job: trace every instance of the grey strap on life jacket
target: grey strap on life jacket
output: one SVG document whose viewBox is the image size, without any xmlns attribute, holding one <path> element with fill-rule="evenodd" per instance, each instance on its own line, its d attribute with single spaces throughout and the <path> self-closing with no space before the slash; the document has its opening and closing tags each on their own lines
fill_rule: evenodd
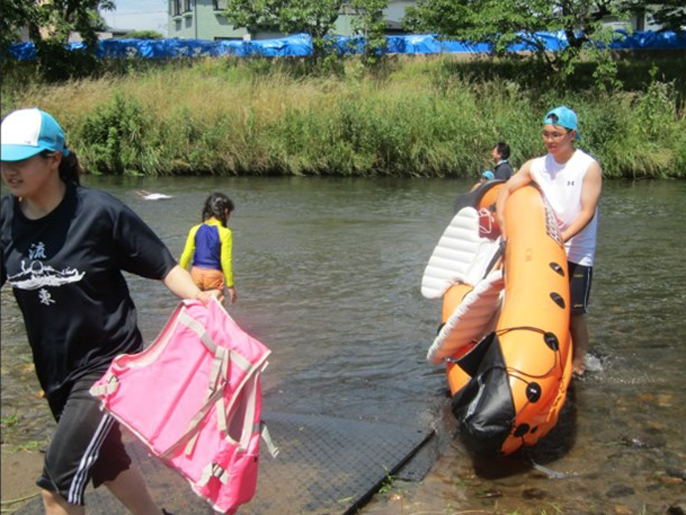
<svg viewBox="0 0 686 515">
<path fill-rule="evenodd" d="M 258 427 L 258 431 L 260 431 L 261 436 L 265 443 L 272 457 L 272 458 L 276 458 L 279 454 L 280 450 L 274 443 L 269 433 L 267 426 L 264 421 L 260 421 L 260 423 Z"/>
<path fill-rule="evenodd" d="M 205 330 L 202 324 L 182 310 L 178 317 L 178 321 L 196 333 L 202 342 L 208 349 L 211 353 L 215 353 L 217 347 L 212 340 L 209 334 Z"/>
<path fill-rule="evenodd" d="M 206 485 L 212 477 L 217 477 L 224 485 L 228 484 L 229 480 L 229 474 L 224 468 L 219 465 L 215 463 L 209 463 L 203 470 L 201 477 L 196 484 L 198 487 L 202 487 Z"/>
<path fill-rule="evenodd" d="M 104 384 L 96 385 L 92 386 L 89 391 L 92 396 L 99 397 L 107 397 L 118 389 L 120 383 L 117 377 L 109 371 L 104 378 Z"/>
</svg>

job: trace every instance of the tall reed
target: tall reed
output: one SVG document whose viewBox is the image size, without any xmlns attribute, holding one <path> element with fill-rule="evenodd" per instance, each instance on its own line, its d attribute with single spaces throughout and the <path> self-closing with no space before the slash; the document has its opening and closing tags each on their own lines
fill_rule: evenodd
<svg viewBox="0 0 686 515">
<path fill-rule="evenodd" d="M 511 160 L 516 166 L 545 151 L 540 138 L 541 116 L 550 108 L 563 103 L 578 111 L 582 136 L 581 146 L 599 158 L 607 177 L 686 177 L 686 119 L 676 82 L 661 81 L 654 72 L 645 82 L 642 90 L 602 93 L 595 90 L 557 91 L 499 75 L 484 78 L 483 66 L 446 56 L 437 58 L 418 57 L 390 60 L 376 73 L 365 72 L 351 59 L 346 64 L 345 72 L 335 75 L 304 74 L 297 63 L 281 60 L 202 59 L 192 62 L 174 62 L 57 85 L 31 84 L 20 87 L 7 80 L 3 82 L 3 114 L 18 106 L 37 105 L 53 113 L 65 126 L 69 142 L 81 156 L 87 169 L 92 173 L 137 174 L 319 174 L 373 176 L 474 176 L 491 165 L 488 152 L 496 141 L 506 140 L 514 150 Z"/>
</svg>

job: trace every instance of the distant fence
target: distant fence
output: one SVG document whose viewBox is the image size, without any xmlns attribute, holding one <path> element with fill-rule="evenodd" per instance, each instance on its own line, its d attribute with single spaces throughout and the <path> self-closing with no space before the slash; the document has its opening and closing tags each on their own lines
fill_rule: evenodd
<svg viewBox="0 0 686 515">
<path fill-rule="evenodd" d="M 240 57 L 263 56 L 267 57 L 288 56 L 307 56 L 312 54 L 312 41 L 310 35 L 300 34 L 281 38 L 251 41 L 233 40 L 212 41 L 192 39 L 165 39 L 153 40 L 131 39 L 109 39 L 100 41 L 97 56 L 104 58 L 167 58 L 213 56 L 235 56 Z M 387 44 L 386 53 L 401 54 L 466 53 L 490 52 L 491 44 L 483 43 L 472 44 L 453 40 L 442 40 L 433 35 L 386 36 Z M 616 50 L 649 50 L 686 49 L 686 32 L 636 32 L 629 34 L 623 31 L 617 31 L 617 38 L 608 46 Z M 352 54 L 361 52 L 365 41 L 359 37 L 336 37 L 331 39 L 341 54 Z M 567 40 L 563 31 L 557 33 L 539 32 L 534 35 L 549 50 L 554 51 L 567 47 Z M 32 60 L 37 56 L 32 42 L 13 44 L 10 49 L 17 60 Z M 520 51 L 533 50 L 532 46 L 524 43 L 509 46 L 509 51 Z M 85 49 L 84 43 L 72 43 L 69 47 L 73 50 Z"/>
</svg>

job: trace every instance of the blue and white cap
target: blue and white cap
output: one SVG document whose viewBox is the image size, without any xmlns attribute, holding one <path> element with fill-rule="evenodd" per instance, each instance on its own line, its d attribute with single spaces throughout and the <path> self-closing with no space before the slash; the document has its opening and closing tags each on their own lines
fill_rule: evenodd
<svg viewBox="0 0 686 515">
<path fill-rule="evenodd" d="M 578 129 L 577 116 L 573 110 L 565 106 L 560 106 L 548 112 L 544 117 L 543 124 L 551 124 L 560 126 L 572 130 L 576 130 L 576 139 L 581 139 L 581 135 Z"/>
<path fill-rule="evenodd" d="M 27 159 L 45 150 L 53 152 L 59 151 L 66 157 L 70 152 L 66 146 L 64 132 L 55 119 L 49 114 L 37 108 L 13 110 L 2 122 L 0 138 L 1 142 L 0 161 L 19 161 Z"/>
</svg>

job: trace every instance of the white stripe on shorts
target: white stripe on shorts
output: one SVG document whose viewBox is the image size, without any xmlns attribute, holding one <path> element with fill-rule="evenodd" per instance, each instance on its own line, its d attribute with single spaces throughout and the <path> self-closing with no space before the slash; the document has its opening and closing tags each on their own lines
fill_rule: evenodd
<svg viewBox="0 0 686 515">
<path fill-rule="evenodd" d="M 98 456 L 101 447 L 109 431 L 114 423 L 114 419 L 106 413 L 101 420 L 79 464 L 79 466 L 71 484 L 67 500 L 71 504 L 83 504 L 83 498 L 85 489 L 87 485 L 88 473 Z"/>
<path fill-rule="evenodd" d="M 588 303 L 592 278 L 592 269 L 591 267 L 588 271 L 586 286 L 584 294 L 583 302 L 583 306 L 585 312 L 586 311 L 588 307 Z"/>
</svg>

